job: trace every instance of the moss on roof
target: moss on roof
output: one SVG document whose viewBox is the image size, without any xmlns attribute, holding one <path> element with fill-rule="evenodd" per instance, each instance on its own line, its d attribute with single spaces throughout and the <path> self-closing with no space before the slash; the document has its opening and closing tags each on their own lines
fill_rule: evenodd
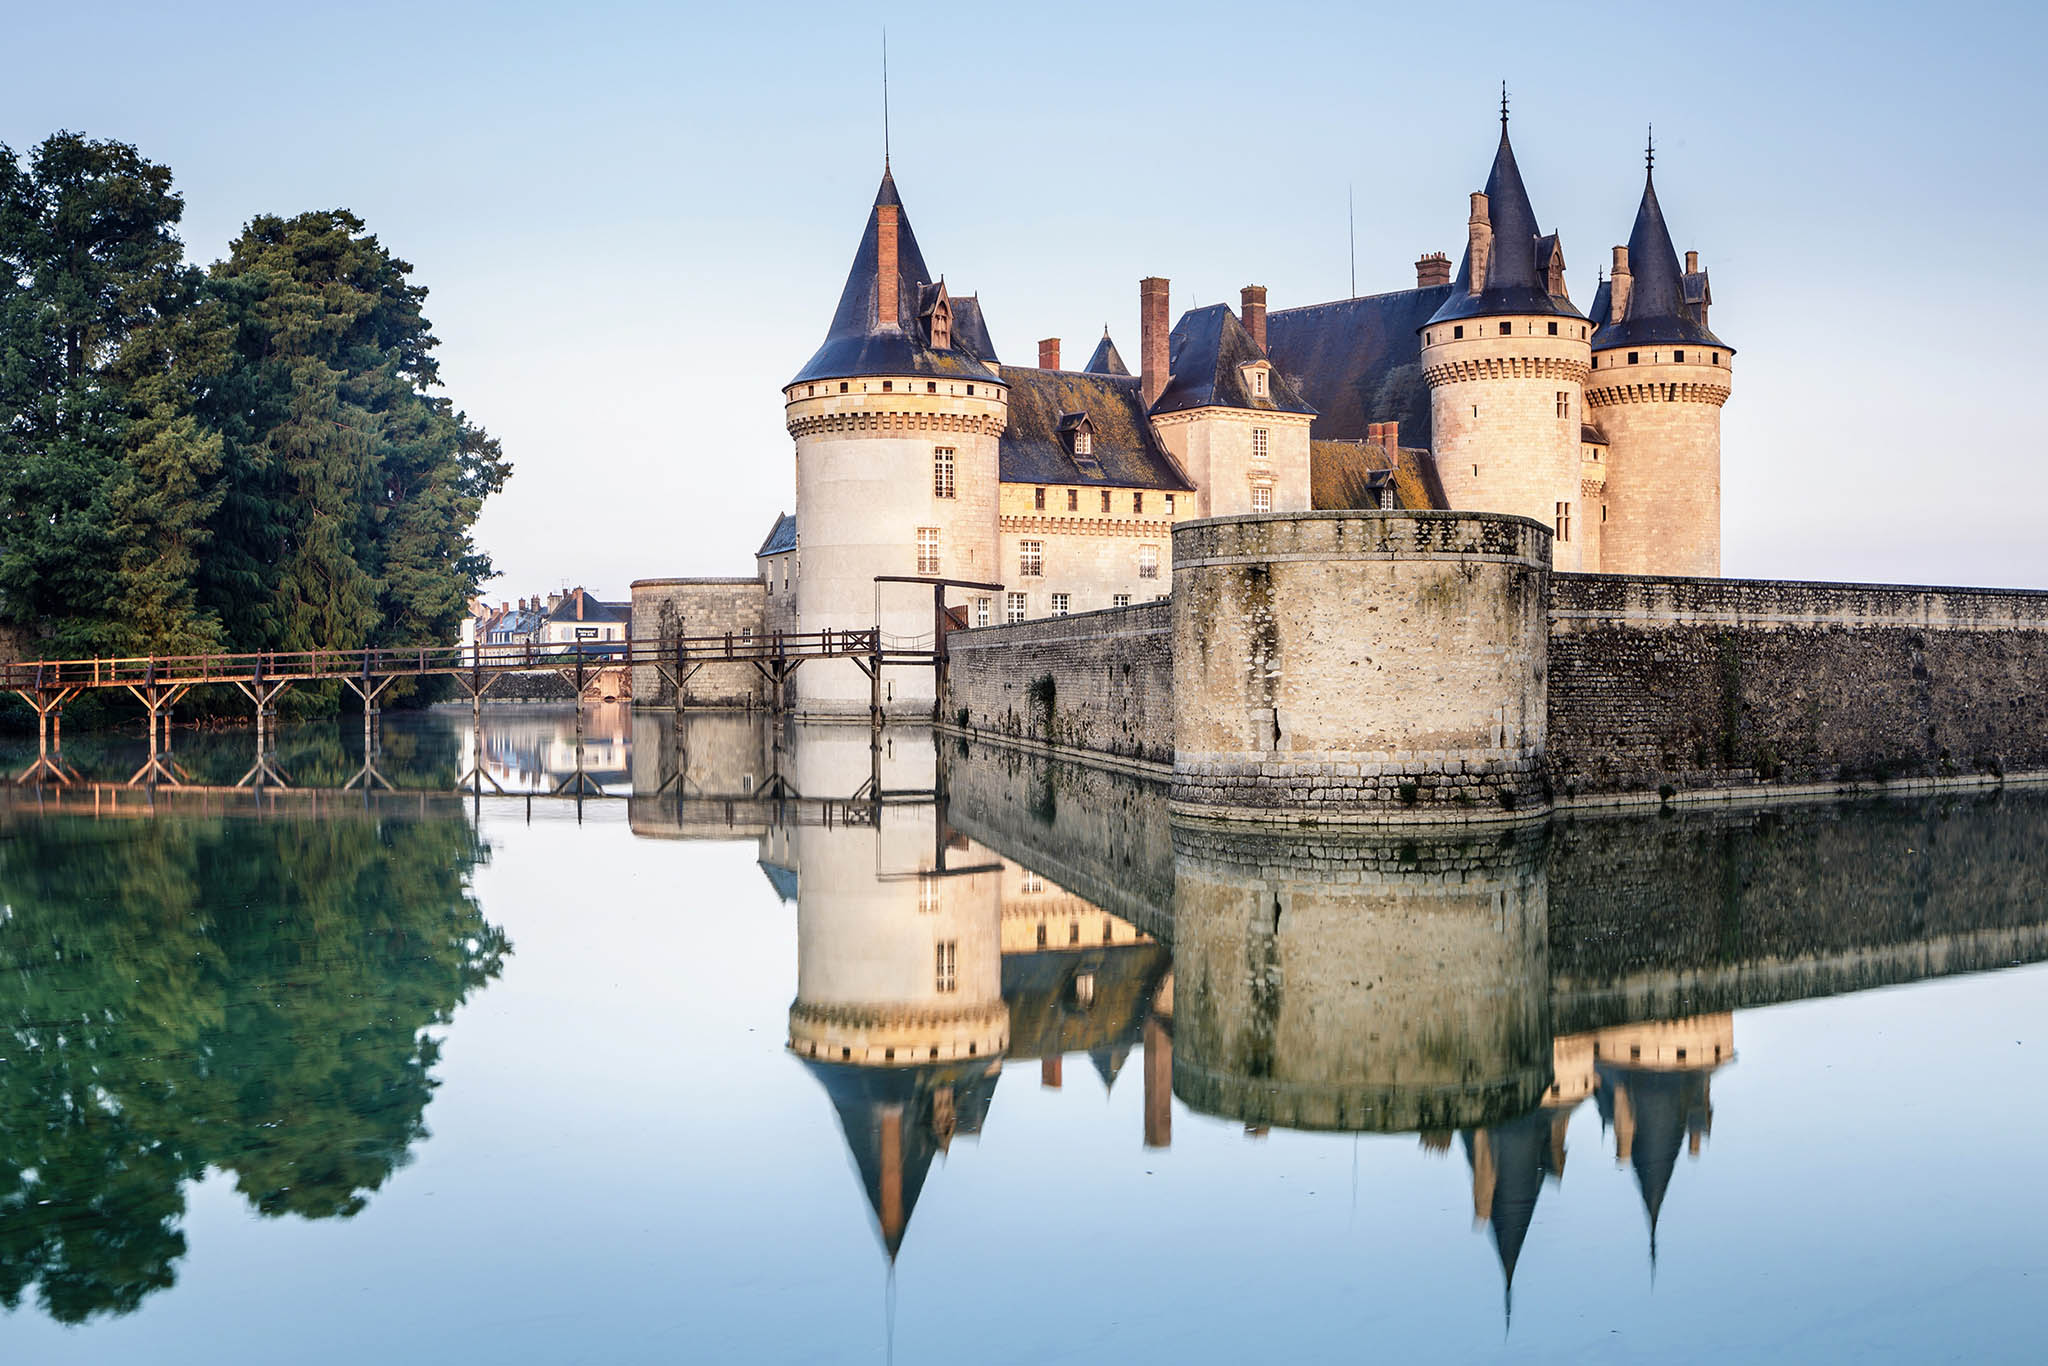
<svg viewBox="0 0 2048 1366">
<path fill-rule="evenodd" d="M 1400 447 L 1391 458 L 1383 443 L 1329 440 L 1311 441 L 1311 507 L 1317 510 L 1367 509 L 1379 507 L 1379 490 L 1391 480 L 1397 508 L 1403 510 L 1446 509 L 1448 505 L 1430 451 Z"/>
</svg>

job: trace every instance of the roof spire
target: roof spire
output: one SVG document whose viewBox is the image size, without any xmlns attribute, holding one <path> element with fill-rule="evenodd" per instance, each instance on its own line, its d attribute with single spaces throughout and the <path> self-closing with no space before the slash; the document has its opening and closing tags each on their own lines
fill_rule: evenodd
<svg viewBox="0 0 2048 1366">
<path fill-rule="evenodd" d="M 886 25 L 882 31 L 882 86 L 884 125 L 885 159 L 885 176 L 890 172 L 890 147 L 887 36 Z"/>
<path fill-rule="evenodd" d="M 1646 175 L 1653 171 L 1654 163 L 1654 125 L 1650 124 L 1646 140 Z"/>
<path fill-rule="evenodd" d="M 1509 117 L 1509 104 L 1507 83 L 1504 79 L 1502 83 L 1501 106 L 1501 120 L 1503 132 L 1505 138 Z"/>
</svg>

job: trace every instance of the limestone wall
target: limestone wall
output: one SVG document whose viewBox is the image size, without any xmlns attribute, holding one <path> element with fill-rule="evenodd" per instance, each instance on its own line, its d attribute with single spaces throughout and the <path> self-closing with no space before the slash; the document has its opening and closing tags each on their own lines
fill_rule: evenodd
<svg viewBox="0 0 2048 1366">
<path fill-rule="evenodd" d="M 2048 592 L 1785 582 L 1560 575 L 1551 584 L 1547 764 L 1560 799 L 1704 789 L 1878 783 L 1907 779 L 1995 779 L 2003 774 L 2048 771 Z"/>
<path fill-rule="evenodd" d="M 982 577 L 1005 584 L 1004 592 L 957 591 L 972 613 L 974 598 L 990 598 L 989 624 L 1006 622 L 1006 593 L 1024 593 L 1027 620 L 1054 614 L 1056 594 L 1065 594 L 1069 614 L 1113 607 L 1115 595 L 1126 594 L 1132 603 L 1144 603 L 1171 591 L 1172 523 L 1191 516 L 1192 495 L 1146 490 L 1043 486 L 1046 507 L 1036 507 L 1040 486 L 1007 483 L 1001 487 L 999 561 L 993 573 Z M 1025 576 L 1022 542 L 1038 543 L 1037 574 Z M 1151 547 L 1153 573 L 1143 577 L 1141 547 Z M 1110 494 L 1110 511 L 1102 511 L 1102 493 Z M 1135 506 L 1134 497 L 1142 497 L 1142 511 Z M 1069 494 L 1076 508 L 1068 511 Z"/>
<path fill-rule="evenodd" d="M 642 647 L 657 643 L 672 653 L 677 636 L 759 635 L 764 632 L 765 591 L 759 578 L 743 578 L 679 578 L 638 580 L 631 587 L 632 616 L 631 639 Z M 688 703 L 699 706 L 757 706 L 766 703 L 761 677 L 754 665 L 747 663 L 706 664 L 691 676 L 687 685 Z M 632 695 L 638 706 L 674 706 L 674 690 L 651 664 L 636 664 L 632 671 Z"/>
<path fill-rule="evenodd" d="M 1328 512 L 1194 522 L 1176 529 L 1174 612 L 1174 808 L 1182 814 L 1317 821 L 1466 820 L 1530 814 L 1544 809 L 1544 617 L 1550 533 L 1519 517 L 1443 512 Z"/>
<path fill-rule="evenodd" d="M 1608 521 L 1599 530 L 1599 556 L 1585 564 L 1604 573 L 1716 576 L 1720 573 L 1720 409 L 1730 395 L 1730 351 L 1685 347 L 1601 352 L 1585 385 L 1588 417 L 1608 440 L 1607 476 L 1603 494 Z"/>
<path fill-rule="evenodd" d="M 1154 421 L 1159 438 L 1197 487 L 1192 512 L 1199 517 L 1250 514 L 1254 508 L 1254 489 L 1267 489 L 1271 512 L 1307 511 L 1310 507 L 1310 416 L 1269 411 L 1222 408 L 1205 408 L 1163 415 Z M 1258 455 L 1254 431 L 1265 431 L 1265 455 Z"/>
<path fill-rule="evenodd" d="M 948 692 L 940 711 L 942 721 L 990 736 L 1038 742 L 1162 766 L 1174 762 L 1172 604 L 1149 604 L 953 633 L 949 638 Z"/>
</svg>

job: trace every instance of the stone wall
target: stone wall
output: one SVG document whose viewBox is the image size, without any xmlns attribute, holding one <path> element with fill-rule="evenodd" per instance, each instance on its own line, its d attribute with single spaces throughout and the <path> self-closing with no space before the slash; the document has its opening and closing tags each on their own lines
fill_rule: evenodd
<svg viewBox="0 0 2048 1366">
<path fill-rule="evenodd" d="M 1172 603 L 1153 603 L 954 633 L 949 636 L 949 678 L 940 717 L 949 724 L 992 737 L 1039 742 L 1164 767 L 1174 762 Z"/>
<path fill-rule="evenodd" d="M 1552 581 L 1547 764 L 1559 799 L 1711 789 L 1833 787 L 1901 780 L 1997 779 L 2008 773 L 2048 771 L 2048 592 L 1757 581 L 1559 575 Z"/>
<path fill-rule="evenodd" d="M 1503 515 L 1426 512 L 1326 512 L 1194 522 L 1176 528 L 1174 612 L 1174 808 L 1186 815 L 1321 822 L 1454 821 L 1525 816 L 1545 808 L 1543 691 L 1549 532 L 1528 519 Z"/>
<path fill-rule="evenodd" d="M 1729 398 L 1731 351 L 1690 346 L 1601 352 L 1585 387 L 1587 417 L 1608 441 L 1604 502 L 1587 504 L 1585 525 L 1598 528 L 1599 555 L 1585 559 L 1584 568 L 1612 574 L 1720 575 L 1720 408 Z"/>
<path fill-rule="evenodd" d="M 758 577 L 739 578 L 667 578 L 636 581 L 631 587 L 631 639 L 639 648 L 658 643 L 672 653 L 677 636 L 759 635 L 765 631 L 765 589 Z M 686 688 L 688 704 L 698 706 L 757 706 L 766 703 L 761 674 L 750 662 L 706 664 L 691 675 Z M 636 664 L 632 670 L 632 695 L 637 705 L 671 707 L 675 702 L 674 689 L 651 664 Z"/>
</svg>

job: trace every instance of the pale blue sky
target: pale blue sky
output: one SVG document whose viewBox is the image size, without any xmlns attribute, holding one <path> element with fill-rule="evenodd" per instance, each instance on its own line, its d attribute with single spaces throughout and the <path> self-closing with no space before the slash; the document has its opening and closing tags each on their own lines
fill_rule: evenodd
<svg viewBox="0 0 2048 1366">
<path fill-rule="evenodd" d="M 1105 323 L 1134 351 L 1138 277 L 1170 276 L 1176 310 L 1264 282 L 1276 309 L 1346 294 L 1345 191 L 1356 185 L 1359 291 L 1406 287 L 1420 251 L 1460 251 L 1467 193 L 1485 180 L 1500 80 L 1512 88 L 1516 149 L 1542 225 L 1562 231 L 1574 301 L 1586 306 L 1611 244 L 1625 239 L 1640 191 L 1643 124 L 1658 125 L 1658 188 L 1680 249 L 1697 248 L 1715 277 L 1715 330 L 1740 350 L 1724 428 L 1724 569 L 1734 574 L 2048 586 L 2047 485 L 2034 337 L 2048 311 L 2038 8 L 2018 5 L 1643 6 L 1624 30 L 1612 5 L 1280 5 L 1135 6 L 361 5 L 300 11 L 272 5 L 99 5 L 12 15 L 0 139 L 21 150 L 57 127 L 128 140 L 177 171 L 191 255 L 210 262 L 250 215 L 344 205 L 363 215 L 427 285 L 449 393 L 503 440 L 519 471 L 479 530 L 506 575 L 487 591 L 502 598 L 573 582 L 618 595 L 635 576 L 751 571 L 750 553 L 794 489 L 778 389 L 820 341 L 880 172 L 879 28 L 890 25 L 897 179 L 929 264 L 982 301 L 1003 358 L 1030 363 L 1039 336 L 1060 335 L 1076 364 Z"/>
</svg>

